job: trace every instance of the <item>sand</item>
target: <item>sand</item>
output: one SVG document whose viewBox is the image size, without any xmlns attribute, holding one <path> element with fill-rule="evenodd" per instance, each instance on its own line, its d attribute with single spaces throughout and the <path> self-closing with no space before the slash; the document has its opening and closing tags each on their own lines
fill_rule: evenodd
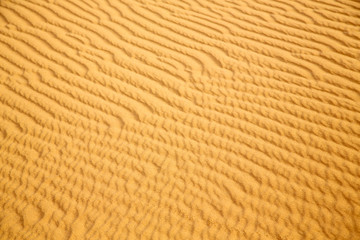
<svg viewBox="0 0 360 240">
<path fill-rule="evenodd" d="M 356 0 L 177 0 L 0 0 L 0 239 L 4 240 L 149 239 L 260 239 L 291 240 L 315 239 L 360 240 L 360 2 Z"/>
</svg>

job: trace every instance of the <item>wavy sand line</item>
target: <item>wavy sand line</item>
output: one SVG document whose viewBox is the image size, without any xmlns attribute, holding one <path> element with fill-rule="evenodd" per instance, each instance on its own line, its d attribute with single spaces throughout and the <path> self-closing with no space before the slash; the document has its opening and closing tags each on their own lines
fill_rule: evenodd
<svg viewBox="0 0 360 240">
<path fill-rule="evenodd" d="M 0 3 L 0 239 L 356 239 L 360 237 L 360 160 L 358 155 L 360 148 L 360 2 L 344 0 L 312 1 L 255 0 L 235 1 L 200 0 L 196 1 L 140 1 L 28 0 L 7 0 Z"/>
</svg>

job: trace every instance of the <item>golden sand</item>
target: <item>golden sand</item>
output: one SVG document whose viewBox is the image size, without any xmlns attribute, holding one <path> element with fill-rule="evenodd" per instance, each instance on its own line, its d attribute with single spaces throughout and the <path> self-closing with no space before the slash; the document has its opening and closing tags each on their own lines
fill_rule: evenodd
<svg viewBox="0 0 360 240">
<path fill-rule="evenodd" d="M 314 239 L 355 240 L 360 238 L 360 0 L 55 0 L 0 0 L 0 236 L 1 240 L 151 239 L 242 239 L 281 240 Z"/>
</svg>

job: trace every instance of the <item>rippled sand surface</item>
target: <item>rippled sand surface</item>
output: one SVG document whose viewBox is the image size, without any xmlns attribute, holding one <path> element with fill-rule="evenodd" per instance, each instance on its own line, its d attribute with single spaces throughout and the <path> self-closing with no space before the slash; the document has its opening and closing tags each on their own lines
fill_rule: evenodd
<svg viewBox="0 0 360 240">
<path fill-rule="evenodd" d="M 360 240 L 360 2 L 356 0 L 50 0 L 0 0 L 0 240 L 155 239 L 229 239 L 240 240 L 255 239 L 294 240 L 313 239 Z"/>
</svg>

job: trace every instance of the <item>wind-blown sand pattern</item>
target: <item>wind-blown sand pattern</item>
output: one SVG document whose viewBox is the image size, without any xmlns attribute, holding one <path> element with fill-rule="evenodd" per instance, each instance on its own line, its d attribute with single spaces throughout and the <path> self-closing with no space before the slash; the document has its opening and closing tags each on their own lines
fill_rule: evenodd
<svg viewBox="0 0 360 240">
<path fill-rule="evenodd" d="M 282 240 L 305 239 L 360 239 L 360 2 L 356 0 L 183 0 L 179 1 L 161 0 L 0 0 L 0 239 L 54 239 L 59 240 L 92 239 L 273 239 Z"/>
</svg>

